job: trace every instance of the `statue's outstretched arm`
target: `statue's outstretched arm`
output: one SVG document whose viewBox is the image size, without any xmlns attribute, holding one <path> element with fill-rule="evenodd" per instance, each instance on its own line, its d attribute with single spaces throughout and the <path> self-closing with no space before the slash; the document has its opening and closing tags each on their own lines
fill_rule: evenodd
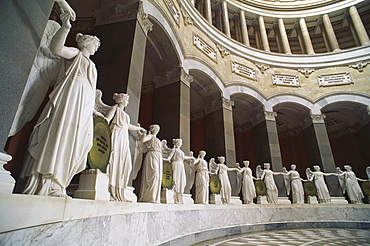
<svg viewBox="0 0 370 246">
<path fill-rule="evenodd" d="M 57 2 L 61 9 L 65 11 L 65 12 L 69 14 L 71 20 L 74 21 L 75 21 L 76 17 L 76 15 L 74 11 L 70 6 L 65 0 L 55 0 L 55 2 Z"/>
</svg>

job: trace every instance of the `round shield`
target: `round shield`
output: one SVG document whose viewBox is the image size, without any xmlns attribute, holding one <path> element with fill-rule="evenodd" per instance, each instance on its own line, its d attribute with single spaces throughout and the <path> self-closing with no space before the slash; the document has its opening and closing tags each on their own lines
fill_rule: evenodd
<svg viewBox="0 0 370 246">
<path fill-rule="evenodd" d="M 95 117 L 94 122 L 93 145 L 88 155 L 88 162 L 89 166 L 93 169 L 98 169 L 105 173 L 109 161 L 111 150 L 111 134 L 109 126 L 107 122 L 101 117 Z"/>
<path fill-rule="evenodd" d="M 168 189 L 172 189 L 173 181 L 173 173 L 171 163 L 167 161 L 163 161 L 163 166 L 162 183 L 162 187 Z"/>
<path fill-rule="evenodd" d="M 305 195 L 311 196 L 315 196 L 317 192 L 316 188 L 313 182 L 311 181 L 304 181 L 303 184 L 304 191 Z"/>
<path fill-rule="evenodd" d="M 255 184 L 256 194 L 260 196 L 265 196 L 267 193 L 267 189 L 265 184 L 263 180 L 256 180 Z"/>
<path fill-rule="evenodd" d="M 210 177 L 210 181 L 209 179 L 210 185 L 209 185 L 211 193 L 214 194 L 220 194 L 221 186 L 221 182 L 217 174 L 211 174 Z"/>
<path fill-rule="evenodd" d="M 363 191 L 365 195 L 370 196 L 370 181 L 366 181 L 364 182 L 363 182 L 361 186 Z"/>
</svg>

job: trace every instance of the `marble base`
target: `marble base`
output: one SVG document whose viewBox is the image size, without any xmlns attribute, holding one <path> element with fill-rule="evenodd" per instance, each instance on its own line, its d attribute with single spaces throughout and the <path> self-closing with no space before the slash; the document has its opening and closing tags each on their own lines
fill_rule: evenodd
<svg viewBox="0 0 370 246">
<path fill-rule="evenodd" d="M 348 201 L 343 197 L 331 197 L 331 203 L 334 204 L 348 204 Z"/>
<path fill-rule="evenodd" d="M 318 204 L 318 201 L 316 196 L 307 196 L 306 199 L 305 203 L 310 204 Z"/>
<path fill-rule="evenodd" d="M 230 203 L 233 204 L 243 204 L 242 201 L 241 201 L 239 196 L 231 196 L 231 198 Z"/>
<path fill-rule="evenodd" d="M 267 197 L 265 196 L 257 196 L 257 202 L 255 203 L 260 204 L 268 204 L 267 199 Z"/>
<path fill-rule="evenodd" d="M 194 204 L 194 200 L 192 199 L 192 195 L 190 194 L 183 194 L 183 200 L 184 204 Z"/>
<path fill-rule="evenodd" d="M 137 197 L 135 193 L 134 192 L 135 188 L 133 187 L 126 187 L 124 190 L 124 196 L 125 202 L 137 202 Z"/>
<path fill-rule="evenodd" d="M 12 155 L 11 157 L 10 155 L 0 152 L 0 193 L 12 193 L 15 185 L 15 181 L 11 175 L 10 172 L 4 169 L 3 166 L 4 165 L 12 159 Z"/>
<path fill-rule="evenodd" d="M 221 195 L 217 194 L 212 194 L 210 195 L 209 204 L 222 204 Z"/>
<path fill-rule="evenodd" d="M 170 204 L 174 204 L 174 191 L 172 190 L 166 189 L 162 189 L 161 192 L 161 203 Z"/>
<path fill-rule="evenodd" d="M 78 189 L 75 192 L 73 197 L 77 198 L 108 201 L 110 200 L 110 194 L 108 191 L 108 182 L 109 180 L 106 174 L 102 173 L 99 169 L 87 169 L 80 174 L 80 177 Z"/>
<path fill-rule="evenodd" d="M 291 202 L 288 197 L 278 197 L 278 204 L 291 204 Z"/>
</svg>

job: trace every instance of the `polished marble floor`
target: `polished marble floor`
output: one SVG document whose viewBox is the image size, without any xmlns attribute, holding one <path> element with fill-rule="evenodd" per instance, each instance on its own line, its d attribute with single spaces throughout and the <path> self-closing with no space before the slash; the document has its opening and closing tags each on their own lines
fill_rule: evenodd
<svg viewBox="0 0 370 246">
<path fill-rule="evenodd" d="M 358 245 L 362 246 L 366 245 L 370 245 L 370 230 L 358 229 L 343 229 L 321 228 L 319 229 L 295 229 L 280 231 L 268 231 L 256 233 L 241 234 L 232 236 L 219 238 L 197 244 L 197 246 L 211 246 L 215 245 L 219 246 L 232 245 L 265 246 L 269 245 L 273 246 L 277 245 L 284 246 L 296 245 L 319 246 L 347 246 Z"/>
</svg>

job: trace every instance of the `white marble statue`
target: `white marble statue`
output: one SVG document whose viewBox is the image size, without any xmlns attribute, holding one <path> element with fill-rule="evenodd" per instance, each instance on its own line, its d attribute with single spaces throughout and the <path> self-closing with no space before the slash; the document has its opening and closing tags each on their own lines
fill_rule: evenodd
<svg viewBox="0 0 370 246">
<path fill-rule="evenodd" d="M 347 192 L 349 198 L 352 204 L 363 204 L 362 200 L 364 197 L 363 193 L 359 184 L 358 181 L 367 181 L 356 177 L 355 173 L 352 171 L 352 167 L 349 165 L 344 165 L 344 167 L 345 171 L 341 171 L 339 167 L 336 168 L 338 174 L 339 182 L 341 186 L 343 193 Z"/>
<path fill-rule="evenodd" d="M 196 188 L 195 193 L 195 203 L 198 204 L 208 204 L 209 202 L 209 175 L 208 164 L 204 158 L 206 154 L 205 150 L 201 150 L 200 152 L 199 150 L 198 158 L 195 159 L 194 164 L 196 169 L 195 188 Z"/>
<path fill-rule="evenodd" d="M 306 170 L 307 179 L 310 181 L 313 181 L 317 190 L 317 195 L 319 203 L 331 203 L 331 199 L 330 194 L 326 185 L 324 178 L 324 176 L 337 175 L 334 173 L 325 173 L 321 172 L 320 166 L 316 165 L 312 167 L 314 168 L 314 172 L 312 172 L 309 167 Z"/>
<path fill-rule="evenodd" d="M 143 135 L 146 131 L 143 127 L 137 126 L 131 124 L 129 115 L 124 110 L 129 102 L 129 95 L 124 93 L 113 93 L 113 100 L 117 103 L 113 106 L 108 106 L 109 110 L 102 111 L 98 109 L 100 107 L 95 107 L 96 110 L 100 111 L 108 122 L 110 122 L 111 136 L 111 142 L 112 144 L 110 158 L 107 168 L 107 175 L 109 179 L 109 184 L 108 189 L 113 200 L 120 201 L 128 201 L 124 196 L 124 191 L 128 184 L 131 173 L 132 167 L 131 152 L 129 146 L 129 131 L 140 131 Z M 95 105 L 99 105 L 100 100 L 97 100 Z"/>
<path fill-rule="evenodd" d="M 186 184 L 186 177 L 184 165 L 184 161 L 193 159 L 193 157 L 185 156 L 184 152 L 180 149 L 182 145 L 182 139 L 174 139 L 173 142 L 174 147 L 172 149 L 169 155 L 168 156 L 168 160 L 171 164 L 173 173 L 173 183 L 174 199 L 175 203 L 181 204 L 185 203 L 183 201 L 183 195 Z"/>
<path fill-rule="evenodd" d="M 231 193 L 232 191 L 227 171 L 238 171 L 238 168 L 229 168 L 225 163 L 225 157 L 223 156 L 219 156 L 218 158 L 219 164 L 214 163 L 214 158 L 211 158 L 210 163 L 210 169 L 214 170 L 215 173 L 218 174 L 221 184 L 221 189 L 220 193 L 221 197 L 221 200 L 223 204 L 229 204 L 231 199 Z"/>
<path fill-rule="evenodd" d="M 291 171 L 287 171 L 285 167 L 283 168 L 283 172 L 285 176 L 285 183 L 287 191 L 287 195 L 292 194 L 292 203 L 300 204 L 304 204 L 304 191 L 302 183 L 303 179 L 301 178 L 299 173 L 296 169 L 296 165 L 292 163 L 291 167 Z"/>
<path fill-rule="evenodd" d="M 162 143 L 157 137 L 157 135 L 160 130 L 160 125 L 154 124 L 149 127 L 149 131 L 147 134 L 143 134 L 139 141 L 140 141 L 145 149 L 146 150 L 142 151 L 146 153 L 141 167 L 142 173 L 141 183 L 140 194 L 138 201 L 143 202 L 160 203 L 161 188 L 162 180 L 163 165 L 162 152 Z"/>
<path fill-rule="evenodd" d="M 257 178 L 261 180 L 263 180 L 266 185 L 267 193 L 267 202 L 271 204 L 277 204 L 278 202 L 278 191 L 273 175 L 277 175 L 282 173 L 273 172 L 270 168 L 270 163 L 264 163 L 264 169 L 262 170 L 260 165 L 257 165 L 256 170 Z"/>
<path fill-rule="evenodd" d="M 253 203 L 253 200 L 256 196 L 256 192 L 254 184 L 255 177 L 253 177 L 251 168 L 249 166 L 250 162 L 246 160 L 244 162 L 243 160 L 244 167 L 237 171 L 241 174 L 241 176 L 242 188 L 241 186 L 242 191 L 244 204 L 249 204 Z"/>
<path fill-rule="evenodd" d="M 26 187 L 23 193 L 30 194 L 56 196 L 66 196 L 66 189 L 74 175 L 85 169 L 88 152 L 92 146 L 93 130 L 93 115 L 97 73 L 94 63 L 90 60 L 90 56 L 94 54 L 100 45 L 99 39 L 94 36 L 77 34 L 76 39 L 79 48 L 65 47 L 64 44 L 71 27 L 70 20 L 72 16 L 67 12 L 61 14 L 62 26 L 52 37 L 49 51 L 61 58 L 61 66 L 58 71 L 59 75 L 56 80 L 52 91 L 49 95 L 49 101 L 42 112 L 30 137 L 27 157 L 25 164 L 25 176 L 29 177 Z"/>
<path fill-rule="evenodd" d="M 368 175 L 368 180 L 370 180 L 370 167 L 369 165 L 366 169 L 367 177 Z"/>
</svg>

